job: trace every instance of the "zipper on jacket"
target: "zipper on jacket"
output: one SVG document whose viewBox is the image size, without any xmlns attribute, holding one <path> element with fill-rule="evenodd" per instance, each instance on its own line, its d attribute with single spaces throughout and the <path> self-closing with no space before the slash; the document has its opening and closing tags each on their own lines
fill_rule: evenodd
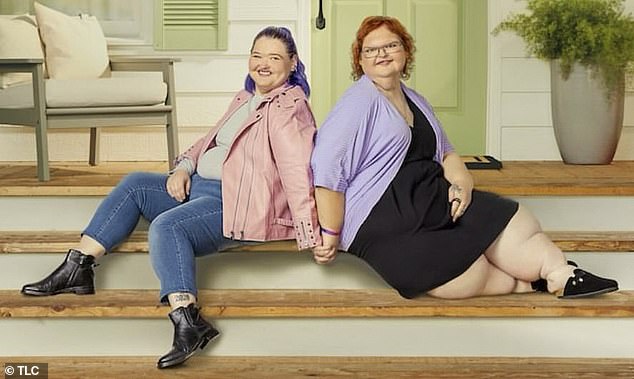
<svg viewBox="0 0 634 379">
<path fill-rule="evenodd" d="M 237 207 L 234 213 L 234 222 L 230 231 L 230 239 L 235 239 L 235 235 L 234 231 L 235 227 L 235 219 L 237 211 Z M 233 116 L 241 106 L 242 106 L 246 105 L 244 103 L 240 106 L 235 108 L 229 115 L 227 115 L 223 121 L 224 122 Z M 229 148 L 229 151 L 235 142 L 236 137 L 237 139 L 237 134 L 233 139 Z M 239 187 L 240 187 L 243 179 L 244 173 L 244 167 L 242 172 Z M 240 103 L 242 99 L 237 97 L 236 102 Z M 238 200 L 240 195 L 238 191 Z M 224 165 L 224 161 L 223 159 L 223 163 Z M 236 205 L 238 202 L 237 200 Z M 225 159 L 226 161 L 226 156 Z"/>
<path fill-rule="evenodd" d="M 240 204 L 240 199 L 242 184 L 244 179 L 245 171 L 245 165 L 244 162 L 242 165 L 242 169 L 240 179 L 240 181 L 238 185 L 236 201 L 235 205 L 234 210 L 233 222 L 230 234 L 231 234 L 231 239 L 234 239 L 234 233 L 236 226 L 236 222 L 238 210 L 239 202 Z M 246 148 L 243 154 L 243 162 L 247 161 L 246 160 Z M 251 131 L 247 132 L 247 139 L 250 133 L 250 132 Z"/>
<path fill-rule="evenodd" d="M 243 155 L 243 160 L 241 176 L 237 191 L 238 191 L 238 195 L 236 199 L 234 215 L 232 229 L 231 227 L 232 232 L 235 231 L 240 200 L 242 192 L 242 188 L 245 177 L 246 166 L 247 158 L 247 148 L 245 148 Z M 249 129 L 246 133 L 246 139 L 245 144 L 248 148 L 250 139 L 253 133 L 253 127 L 249 127 Z M 245 221 L 242 226 L 242 230 L 239 230 L 242 240 L 244 235 L 244 225 Z M 251 162 L 253 159 L 253 154 L 251 157 Z M 247 202 L 249 199 L 247 197 Z M 252 175 L 253 178 L 253 172 Z M 247 210 L 248 213 L 248 207 Z"/>
<path fill-rule="evenodd" d="M 248 189 L 247 200 L 246 208 L 242 225 L 241 232 L 240 230 L 241 235 L 244 235 L 244 231 L 247 222 L 249 210 L 251 197 L 253 188 L 253 184 L 255 173 L 254 160 L 255 146 L 255 142 L 259 133 L 259 128 L 255 128 L 255 135 L 251 144 L 251 155 L 250 159 L 251 171 L 251 178 Z M 250 131 L 250 134 L 253 130 L 253 127 Z"/>
</svg>

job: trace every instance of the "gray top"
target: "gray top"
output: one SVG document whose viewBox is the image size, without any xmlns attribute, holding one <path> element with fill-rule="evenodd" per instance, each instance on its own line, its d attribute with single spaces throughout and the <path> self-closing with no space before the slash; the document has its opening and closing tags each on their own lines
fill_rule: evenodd
<svg viewBox="0 0 634 379">
<path fill-rule="evenodd" d="M 206 151 L 198 162 L 198 167 L 194 170 L 193 163 L 188 159 L 182 160 L 176 169 L 185 168 L 191 175 L 195 170 L 202 178 L 221 180 L 222 176 L 222 167 L 228 151 L 235 137 L 240 130 L 247 119 L 250 113 L 256 109 L 262 99 L 262 95 L 254 95 L 249 101 L 239 108 L 234 113 L 219 130 L 215 138 L 216 146 Z"/>
</svg>

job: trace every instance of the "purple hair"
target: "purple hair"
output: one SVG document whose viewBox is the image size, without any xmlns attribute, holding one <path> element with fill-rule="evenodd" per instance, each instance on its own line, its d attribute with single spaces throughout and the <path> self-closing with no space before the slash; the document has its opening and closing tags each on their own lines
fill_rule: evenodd
<svg viewBox="0 0 634 379">
<path fill-rule="evenodd" d="M 282 27 L 269 26 L 259 32 L 254 39 L 251 49 L 252 50 L 257 40 L 262 37 L 267 37 L 279 40 L 283 42 L 290 57 L 297 56 L 297 63 L 296 67 L 289 76 L 288 83 L 292 85 L 297 85 L 301 87 L 307 97 L 310 96 L 310 87 L 307 80 L 305 72 L 305 67 L 299 58 L 295 42 L 289 29 Z M 255 82 L 248 73 L 245 80 L 244 88 L 251 93 L 254 93 L 255 89 Z"/>
</svg>

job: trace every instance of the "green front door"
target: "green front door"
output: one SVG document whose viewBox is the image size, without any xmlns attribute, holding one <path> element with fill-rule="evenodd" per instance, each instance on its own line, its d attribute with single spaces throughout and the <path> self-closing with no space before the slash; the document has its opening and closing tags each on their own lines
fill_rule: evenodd
<svg viewBox="0 0 634 379">
<path fill-rule="evenodd" d="M 397 17 L 415 38 L 417 48 L 414 71 L 407 83 L 430 101 L 452 142 L 461 155 L 485 153 L 486 114 L 487 30 L 487 0 L 322 0 L 326 27 L 322 30 L 316 29 L 313 24 L 311 48 L 312 60 L 311 83 L 313 90 L 311 101 L 319 125 L 339 97 L 352 82 L 351 78 L 350 49 L 355 33 L 363 18 L 370 15 L 386 15 Z M 312 0 L 313 20 L 317 17 L 319 0 Z"/>
</svg>

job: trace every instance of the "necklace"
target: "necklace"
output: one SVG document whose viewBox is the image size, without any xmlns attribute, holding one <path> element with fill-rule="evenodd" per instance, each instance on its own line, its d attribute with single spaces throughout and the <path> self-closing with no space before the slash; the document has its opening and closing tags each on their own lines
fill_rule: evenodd
<svg viewBox="0 0 634 379">
<path fill-rule="evenodd" d="M 382 86 L 377 83 L 377 87 L 386 97 L 405 121 L 409 127 L 413 127 L 413 113 L 409 107 L 406 99 L 404 94 L 400 88 L 400 84 L 398 87 L 397 86 L 398 90 L 392 90 L 386 89 Z"/>
<path fill-rule="evenodd" d="M 390 101 L 394 106 L 406 122 L 408 126 L 412 127 L 413 125 L 413 117 L 414 119 L 413 113 L 407 104 L 407 102 L 403 97 L 399 102 L 393 101 L 395 100 L 390 100 Z"/>
<path fill-rule="evenodd" d="M 399 109 L 399 111 L 405 120 L 408 125 L 408 126 L 412 127 L 413 125 L 413 117 L 414 119 L 413 113 L 409 107 L 407 105 L 404 110 Z"/>
</svg>

